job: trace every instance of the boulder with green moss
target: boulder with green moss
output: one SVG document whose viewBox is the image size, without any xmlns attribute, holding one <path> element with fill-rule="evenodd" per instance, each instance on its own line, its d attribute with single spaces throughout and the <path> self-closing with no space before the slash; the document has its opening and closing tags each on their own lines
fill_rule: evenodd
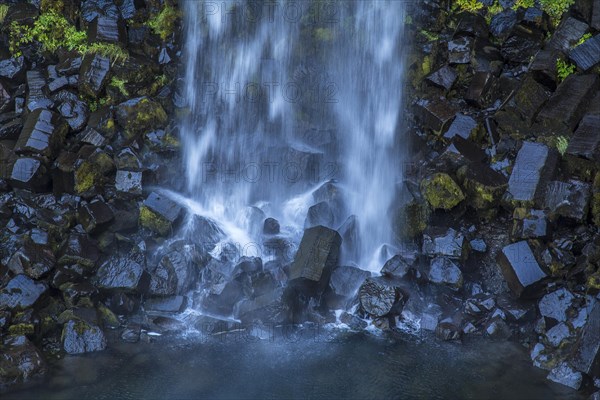
<svg viewBox="0 0 600 400">
<path fill-rule="evenodd" d="M 101 329 L 96 325 L 77 319 L 72 319 L 65 324 L 62 331 L 61 340 L 63 345 L 64 351 L 70 354 L 78 354 L 103 350 L 106 348 L 106 339 Z"/>
<path fill-rule="evenodd" d="M 40 351 L 24 336 L 6 336 L 0 344 L 0 387 L 22 382 L 43 374 L 47 371 L 46 364 Z"/>
<path fill-rule="evenodd" d="M 465 199 L 465 195 L 459 185 L 453 180 L 451 176 L 445 173 L 436 173 L 427 177 L 421 181 L 420 189 L 422 194 L 429 204 L 435 209 L 451 210 Z"/>
<path fill-rule="evenodd" d="M 140 208 L 139 222 L 142 227 L 149 229 L 162 236 L 168 235 L 172 230 L 173 225 L 180 217 L 183 209 L 177 203 L 163 195 L 153 192 L 148 197 Z"/>
<path fill-rule="evenodd" d="M 469 205 L 478 210 L 488 210 L 497 207 L 503 194 L 507 187 L 507 178 L 503 175 L 493 170 L 485 164 L 479 163 L 475 163 L 464 167 L 459 171 L 459 175 L 462 180 L 462 185 L 467 196 Z"/>
<path fill-rule="evenodd" d="M 159 128 L 164 127 L 167 121 L 167 115 L 160 103 L 153 101 L 146 97 L 139 97 L 124 102 L 118 105 L 116 114 L 118 123 L 125 129 L 125 135 L 127 139 L 133 139 L 143 134 Z"/>
</svg>

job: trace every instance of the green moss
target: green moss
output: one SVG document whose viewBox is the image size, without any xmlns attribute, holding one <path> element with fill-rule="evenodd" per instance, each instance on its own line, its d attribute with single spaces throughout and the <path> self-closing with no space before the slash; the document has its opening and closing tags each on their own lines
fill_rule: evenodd
<svg viewBox="0 0 600 400">
<path fill-rule="evenodd" d="M 545 11 L 551 18 L 555 26 L 559 24 L 561 16 L 575 3 L 575 0 L 539 0 L 540 5 L 543 11 Z"/>
<path fill-rule="evenodd" d="M 535 7 L 535 0 L 516 0 L 515 4 L 512 7 L 513 10 L 517 10 L 519 8 L 523 8 L 527 9 L 528 8 Z"/>
<path fill-rule="evenodd" d="M 167 38 L 173 34 L 176 26 L 176 21 L 181 16 L 179 11 L 173 7 L 166 4 L 159 13 L 148 20 L 147 24 L 151 29 L 154 33 L 160 36 L 162 40 L 167 40 Z"/>
<path fill-rule="evenodd" d="M 108 308 L 102 304 L 98 304 L 97 310 L 104 325 L 105 326 L 111 327 L 115 328 L 120 326 L 120 323 L 116 315 Z"/>
<path fill-rule="evenodd" d="M 592 35 L 591 33 L 587 33 L 583 35 L 579 40 L 573 47 L 576 47 L 584 43 L 593 36 Z"/>
<path fill-rule="evenodd" d="M 588 289 L 596 290 L 600 290 L 600 271 L 597 271 L 597 272 L 589 276 L 587 280 L 586 285 Z"/>
<path fill-rule="evenodd" d="M 465 199 L 464 193 L 458 185 L 448 174 L 442 173 L 436 173 L 424 179 L 420 185 L 422 194 L 430 205 L 435 209 L 440 209 L 449 210 L 453 208 Z"/>
<path fill-rule="evenodd" d="M 82 194 L 93 188 L 99 179 L 99 175 L 96 169 L 93 164 L 85 160 L 77 169 L 75 172 L 75 185 L 74 189 L 77 194 Z"/>
<path fill-rule="evenodd" d="M 29 336 L 34 334 L 35 333 L 35 329 L 33 324 L 29 323 L 21 323 L 9 326 L 8 330 L 8 334 L 13 335 L 24 335 Z"/>
<path fill-rule="evenodd" d="M 439 34 L 422 29 L 418 32 L 423 36 L 429 41 L 435 41 L 439 40 Z"/>
<path fill-rule="evenodd" d="M 558 136 L 556 140 L 556 147 L 561 156 L 564 156 L 569 144 L 569 141 L 567 137 L 563 136 Z"/>
<path fill-rule="evenodd" d="M 6 16 L 9 9 L 9 6 L 5 4 L 0 4 L 0 23 L 1 25 L 6 17 Z"/>
<path fill-rule="evenodd" d="M 565 79 L 570 75 L 574 73 L 576 69 L 576 66 L 567 61 L 565 61 L 559 58 L 556 62 L 556 66 L 557 76 L 560 82 L 561 82 Z"/>
<path fill-rule="evenodd" d="M 453 3 L 453 9 L 456 10 L 471 12 L 473 13 L 483 8 L 484 7 L 483 3 L 482 3 L 477 0 L 455 0 L 451 3 Z"/>
<path fill-rule="evenodd" d="M 171 230 L 171 223 L 159 215 L 155 213 L 147 207 L 142 205 L 140 211 L 139 222 L 141 226 L 151 230 L 163 236 L 167 235 Z"/>
</svg>

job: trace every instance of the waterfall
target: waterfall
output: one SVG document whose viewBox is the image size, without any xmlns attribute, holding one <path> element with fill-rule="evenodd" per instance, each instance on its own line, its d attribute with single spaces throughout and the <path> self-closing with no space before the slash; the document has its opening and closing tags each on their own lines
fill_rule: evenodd
<svg viewBox="0 0 600 400">
<path fill-rule="evenodd" d="M 184 165 L 188 193 L 203 215 L 223 224 L 237 225 L 246 231 L 250 240 L 260 240 L 260 231 L 249 226 L 248 206 L 254 206 L 281 222 L 283 232 L 294 240 L 300 239 L 307 210 L 315 202 L 312 192 L 332 177 L 345 194 L 344 219 L 351 214 L 356 216 L 361 236 L 358 263 L 362 268 L 378 271 L 381 266 L 371 257 L 383 243 L 393 243 L 390 208 L 394 201 L 396 183 L 402 178 L 402 140 L 398 138 L 402 96 L 404 1 L 236 1 L 187 1 L 183 3 L 186 32 L 184 49 L 185 75 L 183 79 L 186 108 L 181 125 Z"/>
</svg>

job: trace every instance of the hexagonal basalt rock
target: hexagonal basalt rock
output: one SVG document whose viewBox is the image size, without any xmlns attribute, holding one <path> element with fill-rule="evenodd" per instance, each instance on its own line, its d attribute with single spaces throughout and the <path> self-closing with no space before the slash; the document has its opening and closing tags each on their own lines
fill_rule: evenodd
<svg viewBox="0 0 600 400">
<path fill-rule="evenodd" d="M 420 185 L 422 194 L 429 204 L 435 209 L 439 209 L 450 210 L 456 206 L 465 199 L 464 193 L 458 185 L 448 174 L 442 173 L 436 173 L 424 179 Z"/>
<path fill-rule="evenodd" d="M 59 116 L 51 111 L 43 109 L 37 109 L 28 115 L 14 149 L 17 154 L 40 155 L 48 157 L 53 157 L 62 144 L 68 131 L 68 126 Z"/>
<path fill-rule="evenodd" d="M 127 138 L 131 139 L 150 131 L 163 127 L 167 121 L 167 115 L 160 104 L 146 97 L 140 97 L 129 100 L 118 105 L 116 114 L 118 123 L 124 128 Z"/>
<path fill-rule="evenodd" d="M 41 282 L 37 282 L 25 275 L 20 274 L 12 278 L 0 291 L 0 309 L 24 309 L 33 306 L 41 297 L 46 292 L 48 288 L 46 284 Z"/>
<path fill-rule="evenodd" d="M 359 298 L 361 307 L 365 312 L 374 317 L 380 317 L 389 314 L 397 303 L 402 299 L 402 294 L 395 286 L 386 284 L 374 279 L 367 279 L 359 289 Z"/>
<path fill-rule="evenodd" d="M 509 287 L 517 297 L 534 295 L 538 287 L 547 276 L 546 272 L 542 270 L 531 249 L 526 241 L 521 241 L 504 247 L 498 256 L 498 262 L 505 279 Z"/>
</svg>

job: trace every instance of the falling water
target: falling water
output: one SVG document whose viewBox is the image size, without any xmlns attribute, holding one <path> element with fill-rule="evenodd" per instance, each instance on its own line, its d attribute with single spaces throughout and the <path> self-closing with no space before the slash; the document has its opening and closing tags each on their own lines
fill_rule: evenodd
<svg viewBox="0 0 600 400">
<path fill-rule="evenodd" d="M 316 202 L 311 193 L 325 181 L 333 178 L 345 193 L 346 207 L 342 221 L 351 214 L 356 215 L 361 239 L 357 262 L 361 267 L 375 271 L 382 266 L 371 257 L 382 244 L 393 242 L 390 211 L 394 199 L 396 182 L 401 179 L 402 146 L 398 146 L 399 114 L 402 108 L 402 60 L 404 1 L 363 1 L 359 2 L 287 1 L 276 2 L 236 1 L 189 1 L 184 2 L 186 31 L 184 92 L 188 110 L 182 124 L 186 180 L 189 195 L 204 215 L 229 226 L 237 224 L 254 240 L 260 239 L 248 230 L 247 206 L 258 206 L 267 215 L 279 219 L 285 232 L 297 241 L 301 234 L 307 209 Z"/>
</svg>

